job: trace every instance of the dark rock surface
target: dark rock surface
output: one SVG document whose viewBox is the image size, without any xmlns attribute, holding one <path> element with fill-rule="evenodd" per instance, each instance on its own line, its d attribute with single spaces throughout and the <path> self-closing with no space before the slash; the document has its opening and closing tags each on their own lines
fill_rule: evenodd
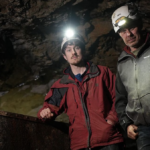
<svg viewBox="0 0 150 150">
<path fill-rule="evenodd" d="M 0 7 L 0 109 L 7 111 L 35 116 L 37 112 L 41 107 L 45 96 L 50 86 L 50 81 L 57 79 L 61 76 L 63 70 L 67 65 L 67 64 L 60 54 L 60 46 L 65 28 L 70 25 L 80 32 L 86 41 L 86 55 L 87 60 L 92 61 L 97 64 L 108 66 L 116 74 L 116 70 L 117 58 L 121 51 L 124 44 L 117 34 L 115 34 L 112 28 L 110 17 L 115 9 L 129 1 L 125 0 L 116 1 L 110 0 L 48 0 L 13 0 L 3 1 L 1 0 Z M 149 30 L 150 26 L 150 1 L 146 0 L 133 0 L 130 2 L 135 2 L 139 6 L 144 23 L 144 28 Z"/>
</svg>

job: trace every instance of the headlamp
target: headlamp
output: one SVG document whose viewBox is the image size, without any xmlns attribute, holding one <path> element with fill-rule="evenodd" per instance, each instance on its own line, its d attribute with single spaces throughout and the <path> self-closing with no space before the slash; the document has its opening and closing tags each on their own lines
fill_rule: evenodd
<svg viewBox="0 0 150 150">
<path fill-rule="evenodd" d="M 119 23 L 118 21 L 118 26 L 121 26 L 125 24 L 126 22 L 125 18 L 123 21 L 122 19 Z"/>
<path fill-rule="evenodd" d="M 66 30 L 65 35 L 67 38 L 72 38 L 74 35 L 75 34 L 73 29 L 70 28 Z"/>
<path fill-rule="evenodd" d="M 120 26 L 119 27 L 125 24 L 126 22 L 126 16 L 125 18 L 124 16 L 116 20 L 115 25 L 116 27 Z"/>
</svg>

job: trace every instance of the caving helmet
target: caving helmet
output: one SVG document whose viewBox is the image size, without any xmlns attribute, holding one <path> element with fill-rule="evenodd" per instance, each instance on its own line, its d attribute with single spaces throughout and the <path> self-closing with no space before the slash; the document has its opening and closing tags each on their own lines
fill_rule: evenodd
<svg viewBox="0 0 150 150">
<path fill-rule="evenodd" d="M 73 30 L 72 29 L 68 29 L 65 33 L 65 37 L 64 35 L 61 45 L 61 51 L 62 53 L 67 43 L 68 42 L 72 41 L 76 41 L 81 44 L 80 45 L 84 46 L 83 47 L 85 46 L 85 42 L 82 36 L 78 34 L 75 34 Z"/>
<path fill-rule="evenodd" d="M 112 15 L 111 20 L 112 18 L 112 22 L 114 29 L 114 31 L 117 33 L 121 28 L 129 23 L 131 23 L 131 22 L 135 24 L 135 23 L 140 24 L 141 24 L 141 20 L 140 20 L 141 18 L 139 14 L 138 9 L 136 5 L 132 3 L 130 3 L 124 6 L 122 6 L 116 10 L 114 12 Z"/>
</svg>

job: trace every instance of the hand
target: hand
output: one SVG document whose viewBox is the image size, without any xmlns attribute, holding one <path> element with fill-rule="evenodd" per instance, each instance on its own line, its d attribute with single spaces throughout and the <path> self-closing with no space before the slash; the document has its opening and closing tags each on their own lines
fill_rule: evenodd
<svg viewBox="0 0 150 150">
<path fill-rule="evenodd" d="M 50 112 L 52 111 L 48 108 L 44 108 L 46 109 L 43 109 L 40 113 L 41 118 L 44 118 L 49 119 L 54 116 L 54 114 Z"/>
<path fill-rule="evenodd" d="M 108 124 L 113 125 L 111 126 L 115 126 L 115 125 L 114 121 L 107 119 L 109 120 L 106 120 Z"/>
<path fill-rule="evenodd" d="M 135 140 L 138 134 L 137 132 L 136 134 L 136 132 L 138 128 L 138 127 L 132 124 L 128 126 L 127 129 L 127 133 L 128 137 L 134 140 L 134 138 Z"/>
</svg>

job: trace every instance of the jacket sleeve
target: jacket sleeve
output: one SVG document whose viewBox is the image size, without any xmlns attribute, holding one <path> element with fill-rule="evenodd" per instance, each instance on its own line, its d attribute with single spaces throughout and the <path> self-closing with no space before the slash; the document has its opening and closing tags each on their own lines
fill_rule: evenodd
<svg viewBox="0 0 150 150">
<path fill-rule="evenodd" d="M 128 103 L 127 94 L 127 92 L 121 80 L 119 73 L 117 73 L 116 79 L 116 83 L 115 87 L 116 91 L 116 99 L 115 106 L 119 119 L 120 124 L 125 131 L 126 131 L 128 125 L 133 124 L 133 121 L 127 116 L 125 111 L 127 103 Z"/>
<path fill-rule="evenodd" d="M 50 109 L 53 114 L 54 112 L 54 118 L 62 112 L 63 112 L 63 108 L 65 107 L 63 107 L 65 103 L 64 104 L 65 99 L 65 95 L 67 91 L 68 88 L 58 88 L 60 89 L 54 88 L 55 89 L 51 88 L 46 97 L 42 108 L 39 110 L 38 115 L 37 113 L 38 118 L 43 120 L 40 115 L 40 112 L 44 109 L 48 108 Z"/>
<path fill-rule="evenodd" d="M 104 77 L 105 81 L 106 87 L 108 90 L 110 97 L 111 103 L 110 101 L 111 105 L 111 108 L 106 118 L 107 121 L 108 119 L 114 122 L 114 124 L 117 124 L 118 123 L 118 119 L 117 114 L 115 108 L 115 79 L 116 79 L 114 74 L 111 72 L 109 68 L 106 68 L 106 73 Z"/>
</svg>

